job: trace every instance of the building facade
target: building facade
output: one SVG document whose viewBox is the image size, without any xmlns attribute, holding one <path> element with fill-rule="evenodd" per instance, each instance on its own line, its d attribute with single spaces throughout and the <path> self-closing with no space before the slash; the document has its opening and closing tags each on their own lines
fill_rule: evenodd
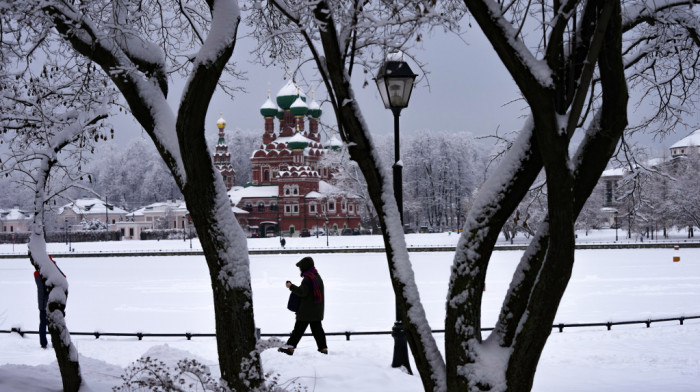
<svg viewBox="0 0 700 392">
<path fill-rule="evenodd" d="M 32 216 L 29 212 L 21 210 L 18 206 L 16 206 L 9 210 L 0 210 L 0 223 L 2 226 L 2 232 L 7 233 L 29 232 L 32 221 Z"/>
<path fill-rule="evenodd" d="M 189 233 L 194 230 L 191 223 L 185 202 L 180 200 L 167 200 L 169 201 L 153 203 L 127 214 L 122 221 L 117 222 L 116 226 L 121 233 L 122 239 L 127 240 L 139 240 L 141 237 L 141 232 L 145 230 L 162 229 L 182 229 L 184 232 Z"/>
<path fill-rule="evenodd" d="M 321 158 L 336 149 L 339 141 L 332 138 L 323 146 L 318 129 L 318 122 L 322 112 L 318 103 L 314 100 L 307 105 L 305 94 L 290 80 L 278 93 L 275 105 L 269 95 L 259 111 L 264 119 L 264 131 L 260 147 L 251 153 L 252 182 L 243 187 L 234 187 L 228 192 L 232 205 L 246 212 L 235 214 L 242 227 L 247 228 L 253 236 L 264 236 L 279 235 L 280 230 L 288 235 L 296 235 L 304 229 L 311 231 L 320 230 L 338 231 L 344 228 L 360 228 L 359 200 L 354 196 L 340 190 L 329 183 L 333 171 L 322 164 Z M 278 127 L 275 131 L 275 119 Z"/>
<path fill-rule="evenodd" d="M 70 231 L 79 231 L 83 229 L 82 221 L 89 222 L 95 220 L 105 223 L 109 231 L 115 231 L 119 229 L 115 225 L 126 218 L 127 211 L 113 205 L 109 204 L 102 200 L 94 198 L 89 199 L 79 199 L 63 206 L 58 210 L 57 220 L 59 224 L 63 222 L 64 226 L 61 228 Z"/>
</svg>

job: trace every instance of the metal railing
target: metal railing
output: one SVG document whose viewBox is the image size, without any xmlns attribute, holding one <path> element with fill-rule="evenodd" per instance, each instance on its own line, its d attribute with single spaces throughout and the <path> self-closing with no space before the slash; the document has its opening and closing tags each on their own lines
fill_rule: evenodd
<svg viewBox="0 0 700 392">
<path fill-rule="evenodd" d="M 594 323 L 561 323 L 553 325 L 552 328 L 557 328 L 561 334 L 565 328 L 577 328 L 606 327 L 609 332 L 613 326 L 622 325 L 645 324 L 647 328 L 650 328 L 652 323 L 678 321 L 680 325 L 684 325 L 684 321 L 689 320 L 700 319 L 700 315 L 682 316 L 656 319 L 636 320 L 611 322 L 613 321 Z M 93 336 L 97 339 L 108 336 L 125 337 L 137 337 L 139 341 L 146 337 L 185 337 L 188 341 L 195 337 L 214 337 L 217 335 L 213 333 L 145 333 L 141 332 L 131 333 L 122 333 L 100 332 L 69 332 L 73 336 Z M 346 341 L 350 341 L 351 336 L 384 335 L 391 335 L 392 331 L 347 331 L 343 332 L 327 332 L 325 336 L 346 336 Z M 12 328 L 9 330 L 0 330 L 0 333 L 16 333 L 23 337 L 26 334 L 39 334 L 39 331 L 24 331 L 19 328 Z M 258 337 L 276 337 L 289 336 L 291 333 L 262 333 L 258 330 Z M 433 330 L 432 333 L 445 333 L 444 329 L 440 330 Z M 482 331 L 490 331 L 494 328 L 482 328 Z M 308 333 L 303 336 L 313 336 Z"/>
</svg>

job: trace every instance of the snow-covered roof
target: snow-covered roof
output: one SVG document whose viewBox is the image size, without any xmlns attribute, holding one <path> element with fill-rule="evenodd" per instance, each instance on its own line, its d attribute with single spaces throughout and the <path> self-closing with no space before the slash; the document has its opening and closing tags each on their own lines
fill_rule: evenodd
<svg viewBox="0 0 700 392">
<path fill-rule="evenodd" d="M 234 206 L 233 208 L 232 206 L 232 210 L 234 214 L 249 214 L 249 212 L 247 211 Z"/>
<path fill-rule="evenodd" d="M 610 177 L 618 177 L 622 176 L 626 173 L 626 169 L 622 168 L 611 168 L 613 169 L 608 169 L 604 171 L 601 175 L 601 178 Z"/>
<path fill-rule="evenodd" d="M 63 206 L 59 210 L 59 215 L 63 213 L 66 209 L 70 209 L 76 214 L 88 215 L 99 214 L 104 214 L 107 212 L 117 214 L 125 214 L 128 212 L 109 203 L 106 208 L 104 200 L 93 198 L 91 199 L 79 199 Z"/>
<path fill-rule="evenodd" d="M 331 137 L 325 144 L 326 147 L 342 147 L 343 145 L 343 143 L 334 133 Z"/>
<path fill-rule="evenodd" d="M 307 98 L 304 92 L 291 80 L 290 80 L 277 92 L 277 97 L 284 96 L 294 96 L 298 95 L 301 97 Z"/>
<path fill-rule="evenodd" d="M 31 214 L 27 212 L 20 210 L 17 206 L 9 210 L 0 210 L 0 219 L 7 221 L 11 221 L 30 220 L 31 218 Z"/>
<path fill-rule="evenodd" d="M 308 199 L 322 199 L 326 197 L 326 195 L 319 193 L 321 192 L 314 191 L 310 191 L 312 192 L 309 192 L 304 196 Z"/>
<path fill-rule="evenodd" d="M 156 214 L 161 215 L 165 212 L 169 210 L 174 211 L 187 211 L 186 203 L 184 201 L 176 200 L 174 201 L 158 202 L 150 204 L 134 211 L 126 215 L 130 217 L 139 216 L 143 216 L 146 214 Z"/>
<path fill-rule="evenodd" d="M 273 103 L 269 96 L 268 97 L 267 99 L 261 107 L 260 109 L 273 109 L 277 111 L 279 109 L 277 105 Z"/>
<path fill-rule="evenodd" d="M 687 136 L 670 146 L 671 149 L 675 148 L 693 146 L 700 146 L 700 129 L 693 132 Z"/>
<path fill-rule="evenodd" d="M 234 206 L 238 204 L 242 198 L 252 198 L 259 197 L 257 198 L 275 197 L 279 197 L 279 187 L 276 185 L 269 185 L 267 186 L 253 186 L 243 187 L 237 186 L 232 188 L 228 193 L 229 198 Z"/>
</svg>

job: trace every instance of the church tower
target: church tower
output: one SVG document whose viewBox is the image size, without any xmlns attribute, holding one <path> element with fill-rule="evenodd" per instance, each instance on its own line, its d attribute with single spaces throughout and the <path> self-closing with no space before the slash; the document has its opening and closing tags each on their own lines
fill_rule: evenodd
<svg viewBox="0 0 700 392">
<path fill-rule="evenodd" d="M 217 122 L 217 126 L 219 129 L 219 138 L 216 147 L 216 151 L 213 156 L 215 166 L 222 176 L 227 190 L 229 192 L 235 183 L 235 172 L 231 163 L 231 156 L 228 150 L 228 146 L 225 141 L 225 130 L 226 122 L 221 116 Z"/>
</svg>

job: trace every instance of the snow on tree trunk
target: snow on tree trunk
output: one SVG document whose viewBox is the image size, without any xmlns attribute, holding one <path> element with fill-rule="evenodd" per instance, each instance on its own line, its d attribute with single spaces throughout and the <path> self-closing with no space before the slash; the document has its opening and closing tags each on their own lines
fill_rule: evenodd
<svg viewBox="0 0 700 392">
<path fill-rule="evenodd" d="M 327 4 L 322 1 L 317 4 L 314 10 L 315 17 L 327 27 L 320 30 L 325 59 L 316 58 L 323 71 L 324 78 L 333 90 L 336 104 L 336 115 L 343 128 L 342 136 L 351 143 L 349 150 L 351 156 L 358 164 L 367 182 L 369 193 L 379 218 L 386 250 L 390 275 L 398 306 L 404 313 L 403 326 L 426 392 L 427 391 L 445 391 L 445 371 L 443 358 L 438 349 L 426 317 L 415 282 L 415 278 L 410 262 L 392 184 L 387 173 L 380 169 L 379 156 L 369 133 L 369 129 L 363 119 L 350 84 L 350 78 L 346 71 L 340 49 L 341 45 Z"/>
<path fill-rule="evenodd" d="M 112 21 L 105 21 L 63 2 L 45 2 L 42 9 L 51 19 L 62 38 L 77 52 L 90 59 L 104 71 L 124 97 L 132 113 L 152 139 L 161 157 L 168 167 L 183 195 L 204 251 L 210 274 L 213 293 L 219 362 L 222 378 L 229 388 L 239 391 L 256 390 L 263 385 L 262 367 L 256 345 L 249 263 L 245 237 L 234 217 L 220 175 L 215 169 L 205 141 L 205 118 L 209 103 L 235 47 L 240 11 L 235 0 L 215 0 L 204 3 L 196 2 L 184 9 L 167 10 L 139 9 L 135 12 L 124 3 L 112 2 L 108 5 L 121 28 L 112 30 Z M 176 64 L 187 69 L 188 78 L 176 114 L 167 102 L 169 66 L 183 57 L 188 58 L 186 64 Z M 190 35 L 193 41 L 201 44 L 192 57 L 192 48 L 188 46 L 186 54 L 178 53 L 180 43 L 173 44 L 167 32 L 172 28 L 172 33 Z M 162 27 L 164 51 L 144 29 L 151 29 L 150 20 L 143 20 L 144 13 L 150 13 L 155 21 L 165 21 Z"/>
<path fill-rule="evenodd" d="M 59 367 L 64 391 L 69 392 L 76 392 L 81 388 L 82 382 L 77 348 L 72 343 L 65 319 L 68 293 L 68 284 L 67 280 L 50 259 L 47 253 L 44 232 L 44 218 L 45 188 L 51 168 L 50 159 L 56 159 L 49 148 L 48 154 L 42 160 L 36 176 L 33 221 L 28 247 L 30 261 L 40 274 L 48 293 L 47 310 L 47 325 Z"/>
</svg>

